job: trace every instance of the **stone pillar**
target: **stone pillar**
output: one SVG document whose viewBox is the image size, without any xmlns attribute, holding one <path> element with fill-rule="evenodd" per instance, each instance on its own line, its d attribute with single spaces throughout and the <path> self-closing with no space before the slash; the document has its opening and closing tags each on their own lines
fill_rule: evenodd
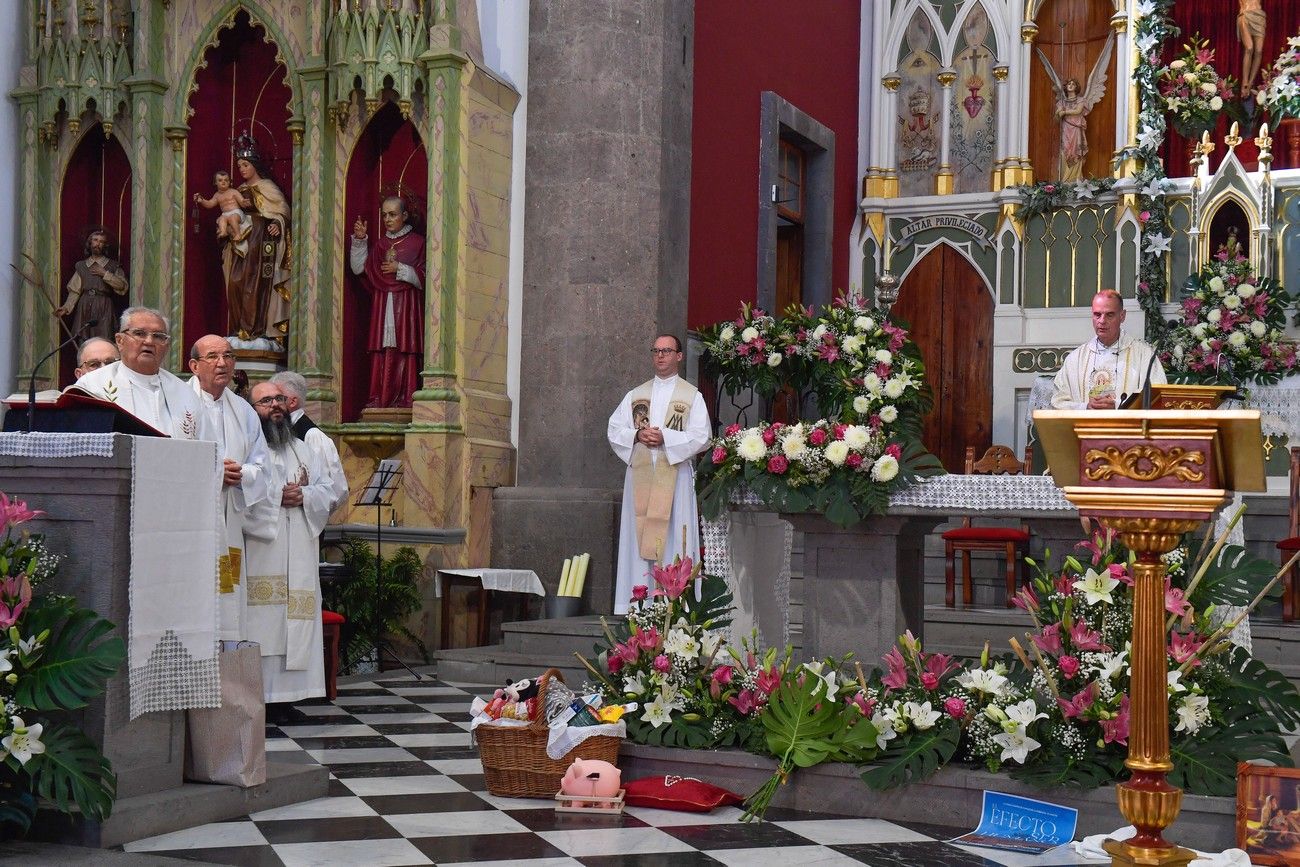
<svg viewBox="0 0 1300 867">
<path fill-rule="evenodd" d="M 520 416 L 517 487 L 496 489 L 492 564 L 534 569 L 553 590 L 563 556 L 586 550 L 592 553 L 584 610 L 612 611 L 613 566 L 624 465 L 612 453 L 605 439 L 606 421 L 625 391 L 652 376 L 649 348 L 657 331 L 670 331 L 684 337 L 687 302 L 693 13 L 693 2 L 654 3 L 623 0 L 571 0 L 531 7 Z"/>
</svg>

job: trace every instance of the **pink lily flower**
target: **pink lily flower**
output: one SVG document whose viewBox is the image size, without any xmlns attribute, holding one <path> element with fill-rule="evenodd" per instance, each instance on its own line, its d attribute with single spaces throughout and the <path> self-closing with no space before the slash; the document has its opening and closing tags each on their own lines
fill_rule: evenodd
<svg viewBox="0 0 1300 867">
<path fill-rule="evenodd" d="M 1058 704 L 1064 717 L 1068 719 L 1080 717 L 1091 707 L 1095 699 L 1096 687 L 1095 683 L 1089 685 L 1079 692 L 1071 699 L 1058 698 Z"/>
<path fill-rule="evenodd" d="M 1053 623 L 1031 637 L 1032 642 L 1042 651 L 1056 657 L 1062 652 L 1062 642 L 1060 632 L 1060 623 Z"/>
<path fill-rule="evenodd" d="M 692 558 L 688 557 L 680 557 L 670 566 L 655 566 L 653 570 L 653 576 L 660 589 L 656 589 L 654 596 L 667 596 L 670 600 L 680 597 L 690 583 L 693 576 L 694 566 Z"/>
<path fill-rule="evenodd" d="M 1075 651 L 1105 651 L 1109 649 L 1101 640 L 1101 635 L 1099 631 L 1090 630 L 1085 622 L 1081 620 L 1076 620 L 1070 631 L 1070 643 Z"/>
<path fill-rule="evenodd" d="M 1122 697 L 1119 712 L 1116 717 L 1106 720 L 1101 720 L 1100 724 L 1103 730 L 1103 743 L 1116 743 L 1126 746 L 1130 723 L 1129 700 L 1127 694 Z"/>
<path fill-rule="evenodd" d="M 1200 660 L 1194 657 L 1204 643 L 1204 639 L 1193 631 L 1186 633 L 1171 633 L 1168 653 L 1180 665 L 1192 659 L 1192 667 L 1196 667 L 1201 664 Z"/>
<path fill-rule="evenodd" d="M 8 629 L 16 623 L 23 611 L 31 601 L 32 589 L 26 574 L 25 573 L 7 578 L 0 582 L 0 629 Z"/>
<path fill-rule="evenodd" d="M 765 696 L 770 695 L 779 687 L 781 680 L 781 676 L 778 668 L 774 665 L 768 670 L 759 672 L 756 677 L 756 688 L 758 692 Z"/>
<path fill-rule="evenodd" d="M 46 513 L 40 510 L 32 510 L 27 507 L 27 503 L 16 499 L 10 500 L 4 493 L 0 491 L 0 519 L 3 523 L 4 530 L 8 531 L 19 524 L 29 521 Z"/>
<path fill-rule="evenodd" d="M 883 659 L 887 666 L 888 672 L 882 679 L 883 684 L 890 689 L 900 689 L 906 686 L 908 679 L 907 664 L 897 646 L 896 646 L 887 653 Z"/>
</svg>

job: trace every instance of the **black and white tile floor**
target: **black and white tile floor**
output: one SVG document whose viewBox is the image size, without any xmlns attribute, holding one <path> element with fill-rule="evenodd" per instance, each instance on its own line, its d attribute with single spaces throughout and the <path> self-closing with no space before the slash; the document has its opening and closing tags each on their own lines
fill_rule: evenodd
<svg viewBox="0 0 1300 867">
<path fill-rule="evenodd" d="M 556 814 L 551 801 L 497 798 L 486 792 L 476 748 L 470 743 L 468 703 L 473 695 L 490 693 L 493 687 L 453 686 L 426 677 L 420 681 L 381 674 L 375 681 L 341 685 L 335 702 L 298 705 L 292 724 L 268 728 L 267 749 L 279 761 L 320 762 L 332 770 L 328 797 L 129 843 L 124 850 L 219 864 L 296 867 L 474 864 L 478 867 L 560 867 L 564 865 L 649 867 L 718 864 L 752 867 L 767 865 L 874 865 L 878 867 L 1018 867 L 1079 864 L 1068 848 L 1033 857 L 949 845 L 936 839 L 959 833 L 948 829 L 771 809 L 763 825 L 741 824 L 739 809 L 726 808 L 704 815 L 630 807 L 620 819 Z"/>
</svg>

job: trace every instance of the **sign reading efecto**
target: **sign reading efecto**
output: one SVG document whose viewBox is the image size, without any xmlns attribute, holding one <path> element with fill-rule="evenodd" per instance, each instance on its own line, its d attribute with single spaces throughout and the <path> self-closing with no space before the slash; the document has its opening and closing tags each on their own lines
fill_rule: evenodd
<svg viewBox="0 0 1300 867">
<path fill-rule="evenodd" d="M 992 246 L 988 230 L 976 220 L 958 215 L 935 215 L 918 219 L 902 228 L 895 242 L 895 249 L 902 249 L 909 245 L 918 233 L 934 229 L 955 229 L 970 235 L 982 249 Z"/>
</svg>

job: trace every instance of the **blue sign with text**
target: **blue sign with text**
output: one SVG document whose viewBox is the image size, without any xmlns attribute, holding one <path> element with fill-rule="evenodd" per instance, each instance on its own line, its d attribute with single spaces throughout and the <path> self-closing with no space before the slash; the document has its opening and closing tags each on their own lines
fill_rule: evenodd
<svg viewBox="0 0 1300 867">
<path fill-rule="evenodd" d="M 1035 854 L 1040 853 L 1072 841 L 1076 832 L 1078 813 L 1076 809 L 1007 794 L 985 791 L 980 823 L 975 831 L 956 838 L 950 842 Z"/>
</svg>

